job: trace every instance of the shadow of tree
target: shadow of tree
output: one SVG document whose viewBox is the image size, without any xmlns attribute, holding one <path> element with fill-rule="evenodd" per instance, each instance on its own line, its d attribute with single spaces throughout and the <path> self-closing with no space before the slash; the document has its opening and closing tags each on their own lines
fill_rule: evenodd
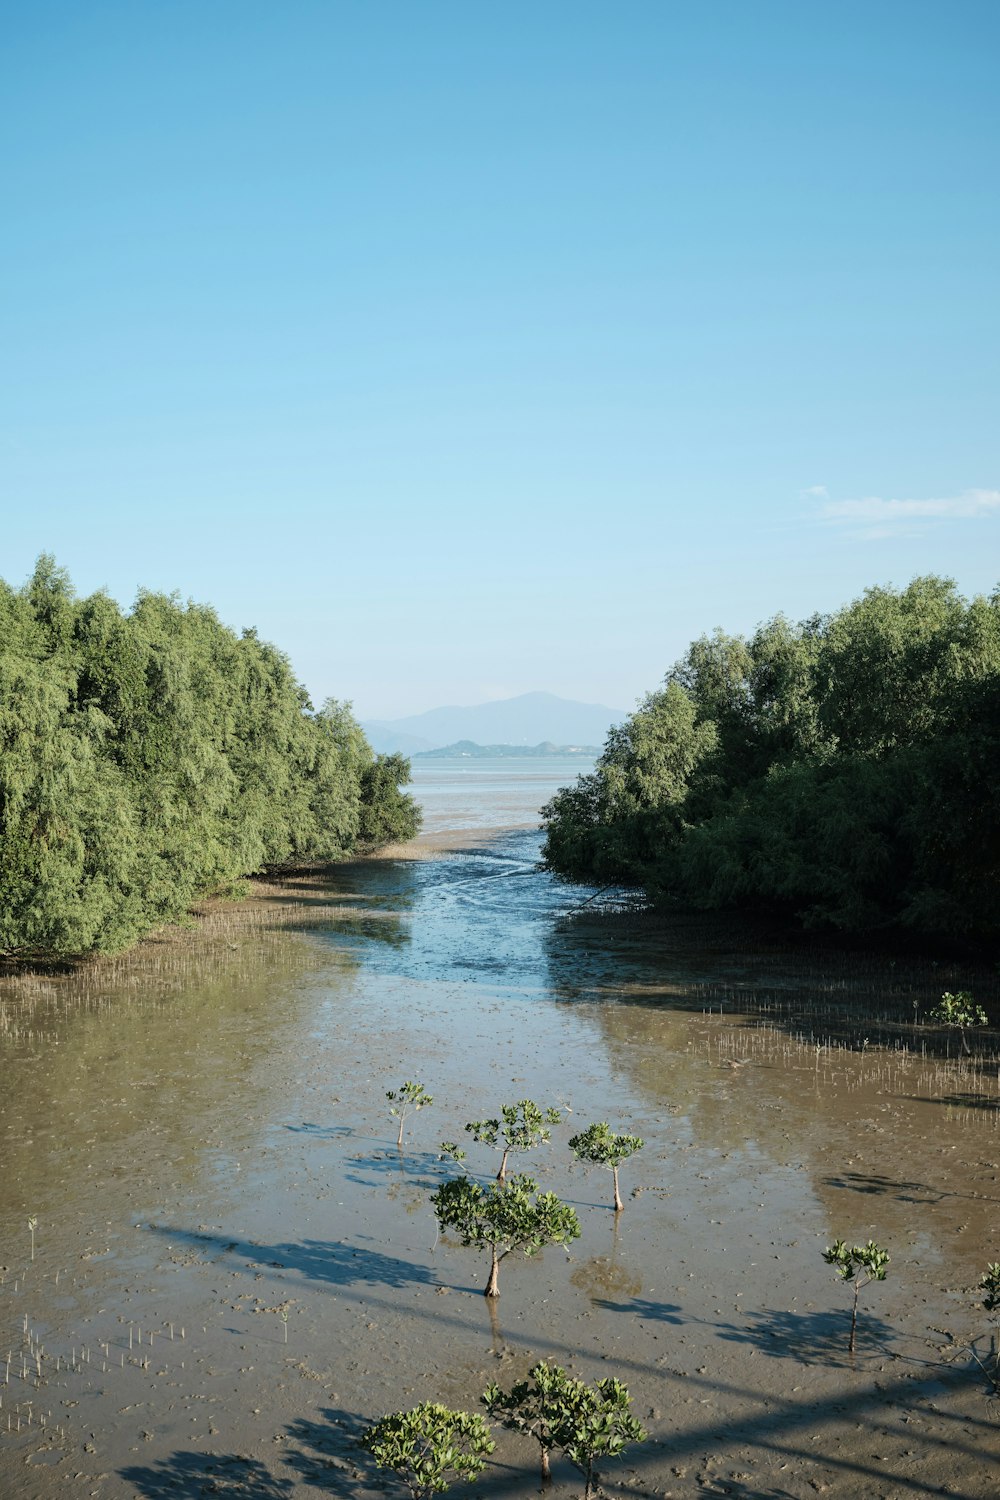
<svg viewBox="0 0 1000 1500">
<path fill-rule="evenodd" d="M 905 1180 L 899 1181 L 876 1174 L 845 1173 L 826 1177 L 822 1180 L 827 1185 L 866 1194 L 882 1194 L 895 1196 L 899 1202 L 918 1204 L 937 1204 L 949 1198 L 974 1198 L 980 1201 L 1000 1201 L 984 1193 L 958 1193 L 950 1189 L 934 1187 L 928 1184 Z M 925 1101 L 938 1103 L 949 1102 L 948 1100 Z"/>
<path fill-rule="evenodd" d="M 297 1419 L 287 1427 L 287 1445 L 283 1455 L 284 1461 L 302 1480 L 345 1495 L 355 1495 L 361 1472 L 371 1462 L 359 1446 L 360 1437 L 368 1422 L 358 1414 L 338 1408 L 328 1407 L 310 1417 Z"/>
<path fill-rule="evenodd" d="M 137 1495 L 153 1500 L 175 1500 L 179 1497 L 226 1496 L 252 1496 L 256 1500 L 284 1500 L 298 1487 L 295 1480 L 276 1476 L 260 1461 L 244 1455 L 214 1455 L 182 1450 L 155 1464 L 130 1466 L 120 1470 L 121 1476 L 134 1490 Z"/>
<path fill-rule="evenodd" d="M 682 1316 L 682 1310 L 679 1305 L 653 1301 L 638 1297 L 631 1297 L 624 1301 L 617 1302 L 605 1297 L 591 1297 L 594 1304 L 608 1311 L 627 1313 L 642 1320 L 668 1323 L 678 1326 L 692 1319 Z"/>
<path fill-rule="evenodd" d="M 851 1368 L 852 1358 L 848 1351 L 851 1318 L 850 1309 L 846 1308 L 802 1313 L 788 1311 L 748 1312 L 746 1326 L 720 1325 L 718 1337 L 732 1342 L 747 1343 L 769 1356 L 777 1358 L 795 1358 L 807 1364 L 817 1363 L 829 1368 Z M 862 1307 L 859 1311 L 856 1340 L 857 1355 L 886 1351 L 896 1334 L 891 1325 Z"/>
<path fill-rule="evenodd" d="M 913 1203 L 936 1203 L 953 1194 L 926 1184 L 914 1181 L 901 1181 L 878 1175 L 851 1172 L 824 1177 L 823 1181 L 827 1185 L 870 1195 L 881 1194 L 895 1196 L 900 1202 Z"/>
<path fill-rule="evenodd" d="M 401 919 L 393 913 L 365 915 L 334 914 L 296 920 L 283 917 L 278 925 L 282 931 L 300 932 L 318 935 L 338 945 L 349 939 L 358 939 L 380 943 L 392 948 L 405 948 L 411 943 L 411 933 L 408 926 L 404 926 Z"/>
<path fill-rule="evenodd" d="M 991 1112 L 1000 1112 L 1000 1100 L 997 1096 L 975 1091 L 948 1094 L 935 1102 L 985 1110 Z"/>
<path fill-rule="evenodd" d="M 285 1129 L 291 1132 L 305 1134 L 321 1139 L 330 1139 L 344 1137 L 350 1137 L 354 1132 L 352 1127 L 343 1125 L 326 1126 L 311 1122 L 304 1122 L 300 1125 L 285 1125 Z"/>
<path fill-rule="evenodd" d="M 444 1178 L 455 1174 L 454 1164 L 442 1158 L 438 1152 L 428 1151 L 411 1152 L 405 1147 L 398 1149 L 394 1145 L 383 1152 L 376 1151 L 369 1154 L 346 1158 L 345 1166 L 354 1170 L 344 1170 L 344 1179 L 368 1186 L 375 1185 L 371 1178 L 361 1174 L 397 1174 L 406 1178 L 412 1187 L 431 1190 L 437 1187 Z"/>
<path fill-rule="evenodd" d="M 425 1267 L 384 1253 L 368 1246 L 333 1241 L 307 1240 L 266 1245 L 168 1226 L 150 1225 L 149 1230 L 173 1241 L 204 1246 L 221 1254 L 237 1254 L 255 1266 L 292 1270 L 312 1280 L 345 1286 L 363 1282 L 380 1284 L 397 1290 L 413 1283 L 437 1285 L 437 1278 Z"/>
</svg>

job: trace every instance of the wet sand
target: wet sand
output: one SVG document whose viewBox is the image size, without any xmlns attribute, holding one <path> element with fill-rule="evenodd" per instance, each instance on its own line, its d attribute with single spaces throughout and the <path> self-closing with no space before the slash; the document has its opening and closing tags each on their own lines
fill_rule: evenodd
<svg viewBox="0 0 1000 1500">
<path fill-rule="evenodd" d="M 627 1383 L 651 1438 L 601 1470 L 607 1495 L 897 1497 L 940 1493 L 975 1500 L 1000 1493 L 999 1407 L 969 1349 L 987 1357 L 990 1326 L 971 1290 L 988 1260 L 1000 1259 L 1000 1112 L 994 1032 L 979 1062 L 932 1055 L 942 1040 L 912 1025 L 912 1000 L 926 1008 L 944 988 L 973 987 L 995 1008 L 995 977 L 801 948 L 785 951 L 711 924 L 596 911 L 536 870 L 533 833 L 435 835 L 405 856 L 260 886 L 251 902 L 206 907 L 192 929 L 159 934 L 130 955 L 68 975 L 0 982 L 0 1265 L 0 1493 L 3 1497 L 402 1494 L 353 1444 L 359 1428 L 384 1413 L 430 1398 L 474 1410 L 489 1379 L 508 1384 L 544 1357 L 589 1379 L 615 1374 Z M 564 1110 L 551 1144 L 523 1164 L 578 1209 L 583 1235 L 565 1251 L 504 1263 L 497 1309 L 484 1299 L 485 1257 L 440 1239 L 427 1196 L 445 1172 L 436 1145 L 522 1096 Z M 892 1256 L 888 1279 L 863 1295 L 856 1357 L 846 1352 L 849 1296 L 820 1255 L 834 1236 L 883 1243 Z M 622 1173 L 625 1210 L 615 1221 L 608 1176 L 572 1161 L 567 1137 L 600 1118 L 647 1141 Z M 495 1466 L 467 1494 L 516 1497 L 537 1491 L 535 1451 L 500 1432 Z M 418 1077 L 435 1102 L 409 1122 L 400 1154 L 384 1092 Z M 574 1470 L 556 1460 L 554 1496 L 581 1493 Z M 496 1163 L 470 1141 L 470 1168 L 486 1176 Z"/>
</svg>

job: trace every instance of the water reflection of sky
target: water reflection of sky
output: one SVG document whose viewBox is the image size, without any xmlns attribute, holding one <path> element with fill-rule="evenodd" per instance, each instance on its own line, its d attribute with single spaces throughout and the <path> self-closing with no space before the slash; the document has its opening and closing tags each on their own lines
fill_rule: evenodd
<svg viewBox="0 0 1000 1500">
<path fill-rule="evenodd" d="M 540 809 L 563 787 L 574 782 L 579 775 L 591 771 L 594 763 L 587 757 L 554 756 L 520 759 L 511 757 L 434 760 L 414 759 L 411 791 L 423 811 L 425 832 L 537 825 Z"/>
<path fill-rule="evenodd" d="M 394 942 L 383 942 L 381 933 L 354 920 L 329 928 L 323 940 L 364 950 L 366 965 L 374 971 L 447 982 L 483 978 L 493 987 L 516 987 L 536 992 L 549 986 L 550 934 L 554 922 L 592 895 L 589 888 L 566 885 L 540 868 L 541 833 L 535 829 L 523 829 L 494 837 L 488 844 L 457 849 L 431 859 L 356 866 L 333 876 L 333 885 L 342 888 L 345 902 L 390 911 L 396 918 Z"/>
</svg>

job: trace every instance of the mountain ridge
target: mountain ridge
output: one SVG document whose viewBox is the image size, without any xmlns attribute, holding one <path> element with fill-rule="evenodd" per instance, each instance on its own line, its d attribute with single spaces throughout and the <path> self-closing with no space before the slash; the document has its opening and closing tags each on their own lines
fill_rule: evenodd
<svg viewBox="0 0 1000 1500">
<path fill-rule="evenodd" d="M 535 746 L 543 742 L 583 746 L 602 745 L 611 726 L 625 719 L 627 712 L 602 705 L 569 700 L 547 692 L 533 692 L 470 706 L 448 705 L 397 719 L 364 721 L 362 726 L 374 749 L 381 753 L 399 752 L 407 755 L 444 748 L 463 740 L 479 745 Z"/>
</svg>

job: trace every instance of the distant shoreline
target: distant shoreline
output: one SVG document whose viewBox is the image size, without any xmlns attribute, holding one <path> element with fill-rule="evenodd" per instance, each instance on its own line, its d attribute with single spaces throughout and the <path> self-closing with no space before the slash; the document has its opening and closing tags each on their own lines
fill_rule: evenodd
<svg viewBox="0 0 1000 1500">
<path fill-rule="evenodd" d="M 447 746 L 413 753 L 409 757 L 412 761 L 431 759 L 529 758 L 565 757 L 572 756 L 594 759 L 601 753 L 600 747 L 585 745 L 557 745 L 547 740 L 533 746 L 504 744 L 483 745 L 467 740 L 462 740 Z"/>
</svg>

